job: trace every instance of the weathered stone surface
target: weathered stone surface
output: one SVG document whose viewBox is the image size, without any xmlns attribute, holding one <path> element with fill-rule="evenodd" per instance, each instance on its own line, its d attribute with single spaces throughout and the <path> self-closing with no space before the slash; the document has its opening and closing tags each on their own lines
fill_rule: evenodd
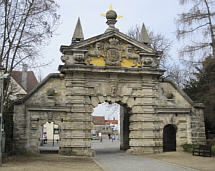
<svg viewBox="0 0 215 171">
<path fill-rule="evenodd" d="M 100 104 L 104 102 L 105 100 L 103 96 L 98 96 L 99 102 Z"/>
<path fill-rule="evenodd" d="M 125 127 L 122 135 L 123 145 L 130 153 L 149 153 L 162 152 L 163 148 L 163 133 L 165 125 L 172 125 L 176 130 L 176 144 L 179 146 L 185 143 L 206 143 L 205 139 L 204 114 L 201 105 L 194 104 L 190 98 L 172 82 L 165 80 L 158 80 L 165 72 L 158 68 L 158 52 L 155 52 L 150 46 L 146 46 L 139 42 L 134 40 L 133 41 L 122 33 L 114 29 L 101 35 L 66 46 L 61 46 L 62 59 L 65 64 L 59 67 L 60 74 L 51 74 L 39 84 L 37 88 L 15 105 L 14 116 L 14 148 L 17 152 L 21 150 L 25 151 L 38 152 L 38 147 L 41 131 L 41 125 L 47 122 L 53 122 L 59 125 L 60 129 L 60 153 L 74 155 L 93 155 L 90 149 L 91 133 L 91 115 L 93 108 L 104 102 L 118 103 L 125 107 L 125 113 L 120 116 Z M 48 92 L 52 90 L 51 94 Z"/>
<path fill-rule="evenodd" d="M 71 117 L 64 121 L 71 121 L 75 122 L 76 121 L 81 121 L 83 122 L 86 121 L 84 122 L 89 121 L 90 123 L 91 119 L 91 116 L 89 114 L 85 113 L 72 113 Z"/>
<path fill-rule="evenodd" d="M 76 139 L 72 138 L 70 139 L 62 139 L 61 142 L 60 146 L 63 147 L 84 147 L 87 148 L 85 147 L 90 147 L 90 141 L 84 141 L 80 139 Z"/>
<path fill-rule="evenodd" d="M 163 138 L 161 137 L 162 136 L 158 137 L 154 135 L 154 131 L 150 130 L 152 131 L 141 131 L 143 130 L 139 131 L 135 130 L 137 131 L 130 131 L 129 136 L 129 138 L 136 139 L 134 138 L 139 138 L 137 139 L 142 138 L 140 139 L 147 138 L 153 139 L 156 138 Z"/>
<path fill-rule="evenodd" d="M 132 96 L 139 97 L 148 97 L 146 96 L 152 97 L 154 93 L 152 89 L 151 87 L 151 89 L 149 88 L 147 89 L 142 89 L 134 91 L 133 90 Z"/>
<path fill-rule="evenodd" d="M 132 113 L 154 113 L 154 108 L 151 106 L 133 106 L 132 109 Z"/>
<path fill-rule="evenodd" d="M 160 120 L 155 117 L 154 118 L 154 114 L 148 114 L 142 113 L 140 114 L 132 114 L 129 119 L 131 120 L 129 121 L 135 121 L 150 122 L 160 122 Z"/>
<path fill-rule="evenodd" d="M 130 124 L 130 128 L 129 126 L 130 130 L 145 130 L 143 129 L 147 130 L 151 130 L 149 129 L 153 130 L 154 129 L 154 125 L 153 122 L 142 122 L 138 121 L 140 122 L 131 122 Z"/>
<path fill-rule="evenodd" d="M 78 130 L 82 130 L 91 129 L 91 123 L 89 122 L 64 122 L 66 123 L 62 124 L 62 129 L 69 129 Z"/>
<path fill-rule="evenodd" d="M 61 135 L 61 138 L 65 139 L 69 138 L 69 139 L 74 138 L 78 139 L 76 138 L 83 138 L 81 139 L 85 138 L 89 138 L 89 139 L 91 138 L 91 134 L 90 131 L 86 131 L 85 129 L 85 131 L 81 130 L 64 130 L 62 131 L 60 137 Z"/>
<path fill-rule="evenodd" d="M 91 100 L 91 104 L 95 107 L 97 107 L 99 103 L 99 99 L 96 97 L 92 97 Z"/>
<path fill-rule="evenodd" d="M 143 138 L 145 139 L 132 139 L 129 141 L 129 145 L 135 147 L 135 146 L 138 147 L 145 147 L 143 146 L 151 147 L 155 146 L 155 141 L 154 143 L 153 139 L 149 139 Z"/>
</svg>

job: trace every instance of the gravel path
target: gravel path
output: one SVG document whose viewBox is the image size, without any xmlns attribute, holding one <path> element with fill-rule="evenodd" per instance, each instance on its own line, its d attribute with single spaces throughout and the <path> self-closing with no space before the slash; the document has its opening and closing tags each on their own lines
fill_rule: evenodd
<svg viewBox="0 0 215 171">
<path fill-rule="evenodd" d="M 42 155 L 34 156 L 13 156 L 8 158 L 0 168 L 0 171 L 102 171 L 102 169 L 89 157 L 68 156 L 64 156 L 56 154 L 40 154 Z"/>
</svg>

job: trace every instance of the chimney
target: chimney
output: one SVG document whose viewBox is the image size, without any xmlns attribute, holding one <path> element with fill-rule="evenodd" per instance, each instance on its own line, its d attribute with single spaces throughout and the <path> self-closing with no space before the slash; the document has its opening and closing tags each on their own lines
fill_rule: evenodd
<svg viewBox="0 0 215 171">
<path fill-rule="evenodd" d="M 24 89 L 27 91 L 27 72 L 28 68 L 27 64 L 23 64 L 22 73 L 22 82 L 21 83 Z"/>
</svg>

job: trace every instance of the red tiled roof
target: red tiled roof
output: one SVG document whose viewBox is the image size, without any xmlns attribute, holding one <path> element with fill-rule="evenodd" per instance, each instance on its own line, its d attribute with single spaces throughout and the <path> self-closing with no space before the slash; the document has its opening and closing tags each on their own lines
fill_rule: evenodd
<svg viewBox="0 0 215 171">
<path fill-rule="evenodd" d="M 35 76 L 33 71 L 27 71 L 27 93 L 31 91 L 33 88 L 37 86 L 38 82 Z M 23 71 L 12 71 L 12 75 L 11 73 L 12 76 L 18 84 L 24 88 L 22 85 L 22 75 Z"/>
<path fill-rule="evenodd" d="M 105 120 L 104 116 L 94 116 L 92 117 L 94 125 L 105 125 Z"/>
<path fill-rule="evenodd" d="M 104 121 L 110 123 L 114 124 L 118 124 L 118 120 L 106 120 Z"/>
</svg>

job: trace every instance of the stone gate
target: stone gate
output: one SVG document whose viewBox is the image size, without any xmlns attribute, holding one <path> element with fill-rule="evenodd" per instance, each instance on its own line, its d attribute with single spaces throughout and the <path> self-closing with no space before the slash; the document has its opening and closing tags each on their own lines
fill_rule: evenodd
<svg viewBox="0 0 215 171">
<path fill-rule="evenodd" d="M 127 151 L 135 154 L 140 153 L 153 153 L 162 152 L 164 148 L 164 140 L 163 131 L 165 126 L 170 125 L 175 127 L 176 147 L 186 143 L 205 143 L 205 133 L 203 109 L 202 104 L 195 103 L 181 90 L 172 82 L 161 78 L 165 70 L 159 69 L 159 59 L 162 52 L 158 52 L 151 48 L 149 38 L 144 25 L 140 37 L 140 41 L 135 40 L 120 32 L 115 26 L 117 15 L 114 10 L 110 10 L 106 13 L 107 23 L 109 26 L 103 34 L 84 40 L 81 24 L 79 19 L 76 26 L 72 40 L 72 44 L 68 46 L 61 46 L 62 55 L 61 59 L 65 64 L 59 66 L 60 73 L 47 76 L 33 91 L 16 103 L 14 111 L 14 150 L 17 152 L 30 152 L 37 153 L 38 149 L 40 134 L 40 128 L 44 123 L 52 121 L 60 126 L 60 148 L 59 152 L 63 154 L 84 155 L 92 155 L 91 146 L 91 125 L 93 108 L 99 104 L 104 102 L 117 103 L 126 107 L 129 112 L 127 118 L 128 123 L 127 140 L 128 144 Z"/>
</svg>

